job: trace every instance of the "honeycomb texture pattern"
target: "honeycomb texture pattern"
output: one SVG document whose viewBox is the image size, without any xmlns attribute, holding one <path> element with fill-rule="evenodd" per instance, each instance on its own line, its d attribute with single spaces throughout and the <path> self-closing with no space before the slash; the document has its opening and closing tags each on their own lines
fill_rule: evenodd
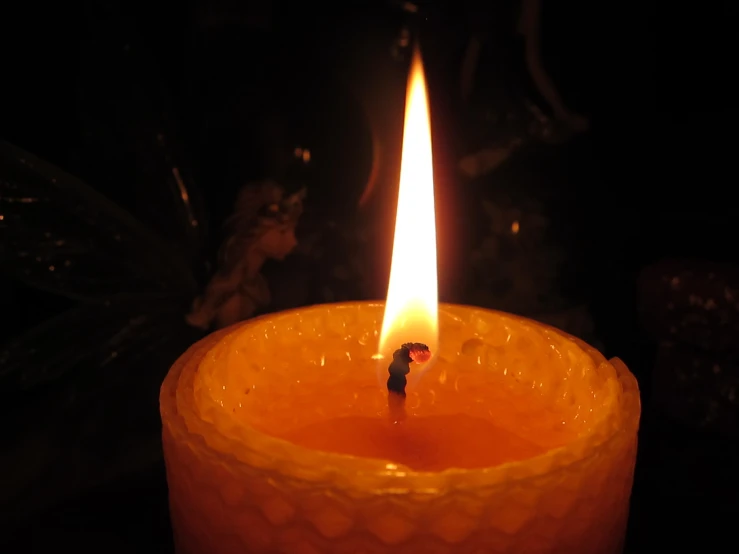
<svg viewBox="0 0 739 554">
<path fill-rule="evenodd" d="M 640 408 L 638 385 L 621 360 L 606 361 L 600 353 L 578 340 L 538 323 L 502 313 L 454 305 L 440 305 L 440 331 L 447 357 L 464 355 L 471 339 L 495 348 L 502 328 L 508 340 L 521 336 L 530 346 L 530 372 L 522 378 L 540 381 L 559 398 L 575 394 L 562 383 L 578 382 L 581 413 L 595 414 L 570 443 L 532 459 L 479 470 L 450 469 L 439 473 L 418 472 L 386 462 L 307 450 L 259 431 L 253 426 L 233 423 L 231 407 L 208 391 L 215 381 L 231 386 L 222 365 L 237 352 L 256 359 L 295 342 L 335 334 L 360 337 L 356 344 L 367 344 L 366 335 L 380 328 L 383 305 L 375 302 L 316 306 L 254 319 L 211 335 L 193 346 L 176 362 L 163 383 L 160 396 L 164 448 L 174 537 L 178 554 L 481 554 L 516 553 L 608 554 L 622 551 L 636 452 Z M 489 370 L 507 371 L 514 360 L 499 356 L 486 363 Z M 259 373 L 260 384 L 283 377 L 290 367 Z M 557 351 L 557 360 L 550 360 L 552 378 L 547 380 L 539 362 Z M 308 355 L 325 355 L 313 349 Z"/>
</svg>

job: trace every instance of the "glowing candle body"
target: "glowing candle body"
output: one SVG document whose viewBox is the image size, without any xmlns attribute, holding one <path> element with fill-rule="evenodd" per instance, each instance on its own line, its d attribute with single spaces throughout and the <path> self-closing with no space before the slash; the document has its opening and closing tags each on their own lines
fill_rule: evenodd
<svg viewBox="0 0 739 554">
<path fill-rule="evenodd" d="M 375 351 L 383 315 L 383 304 L 322 305 L 258 318 L 215 334 L 195 345 L 173 366 L 161 389 L 164 450 L 175 540 L 178 554 L 282 553 L 287 554 L 473 554 L 506 552 L 603 554 L 620 552 L 628 510 L 640 409 L 637 382 L 619 360 L 606 361 L 596 350 L 551 328 L 507 314 L 459 306 L 440 305 L 438 360 L 407 393 L 408 426 L 388 432 L 386 394 L 377 381 Z M 459 449 L 476 442 L 478 453 Z M 405 448 L 414 440 L 428 449 Z M 354 439 L 350 425 L 358 425 Z"/>
</svg>

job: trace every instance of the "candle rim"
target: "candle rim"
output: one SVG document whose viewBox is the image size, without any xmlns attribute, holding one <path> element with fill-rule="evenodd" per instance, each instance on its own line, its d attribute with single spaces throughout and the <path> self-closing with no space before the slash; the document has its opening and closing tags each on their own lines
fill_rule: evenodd
<svg viewBox="0 0 739 554">
<path fill-rule="evenodd" d="M 190 386 L 200 364 L 213 349 L 238 333 L 242 327 L 254 325 L 279 315 L 286 316 L 309 310 L 337 308 L 367 308 L 382 309 L 384 301 L 359 301 L 313 305 L 265 315 L 238 323 L 208 336 L 192 346 L 177 360 L 162 384 L 160 395 L 160 405 L 165 437 L 194 441 L 206 456 L 216 455 L 248 470 L 257 469 L 295 478 L 303 474 L 352 489 L 358 477 L 376 488 L 406 493 L 437 493 L 444 488 L 471 488 L 527 480 L 559 471 L 586 460 L 603 449 L 607 450 L 613 441 L 634 438 L 639 425 L 640 407 L 638 382 L 619 358 L 608 360 L 596 349 L 583 341 L 549 325 L 501 311 L 460 304 L 439 303 L 439 311 L 475 311 L 493 313 L 544 328 L 572 341 L 594 360 L 596 367 L 607 364 L 612 367 L 622 390 L 610 412 L 586 434 L 535 457 L 484 468 L 448 468 L 441 471 L 420 471 L 386 460 L 315 450 L 297 445 L 287 440 L 264 433 L 251 426 L 242 427 L 250 442 L 249 446 L 223 435 L 215 425 L 199 418 L 186 401 L 187 389 L 180 389 L 179 385 Z M 203 434 L 190 429 L 180 408 L 191 413 Z M 208 444 L 206 434 L 235 449 L 225 452 Z M 266 464 L 246 462 L 233 452 L 243 451 L 245 446 L 250 452 L 251 462 L 266 459 Z"/>
</svg>

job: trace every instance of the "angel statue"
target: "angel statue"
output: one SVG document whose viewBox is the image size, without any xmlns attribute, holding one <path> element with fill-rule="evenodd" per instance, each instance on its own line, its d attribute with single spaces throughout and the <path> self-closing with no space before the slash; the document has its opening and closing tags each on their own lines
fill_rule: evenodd
<svg viewBox="0 0 739 554">
<path fill-rule="evenodd" d="M 295 226 L 301 213 L 305 189 L 286 195 L 282 187 L 271 180 L 258 184 L 245 186 L 237 196 L 235 212 L 227 222 L 228 236 L 221 249 L 218 270 L 211 279 L 203 295 L 196 298 L 186 320 L 190 325 L 205 330 L 214 325 L 218 328 L 225 327 L 249 317 L 269 303 L 270 292 L 266 281 L 259 271 L 267 258 L 281 260 L 296 247 Z"/>
</svg>

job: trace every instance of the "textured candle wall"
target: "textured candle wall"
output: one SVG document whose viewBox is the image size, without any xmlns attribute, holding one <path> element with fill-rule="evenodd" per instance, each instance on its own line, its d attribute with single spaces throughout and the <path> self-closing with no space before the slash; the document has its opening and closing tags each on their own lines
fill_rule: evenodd
<svg viewBox="0 0 739 554">
<path fill-rule="evenodd" d="M 619 553 L 628 512 L 640 408 L 636 381 L 619 359 L 607 362 L 594 349 L 547 327 L 502 313 L 443 304 L 440 315 L 441 361 L 424 379 L 437 379 L 440 372 L 448 372 L 438 391 L 464 383 L 471 410 L 481 405 L 474 391 L 485 391 L 490 379 L 514 379 L 540 391 L 543 400 L 556 407 L 572 437 L 567 444 L 531 460 L 480 470 L 449 470 L 438 473 L 415 472 L 379 460 L 361 459 L 303 449 L 266 434 L 257 427 L 288 426 L 297 418 L 303 421 L 323 417 L 320 394 L 311 413 L 291 405 L 289 383 L 306 375 L 309 368 L 348 379 L 368 363 L 382 319 L 382 304 L 363 303 L 319 306 L 258 318 L 205 338 L 180 358 L 163 384 L 161 395 L 164 446 L 175 540 L 179 554 L 221 554 L 243 552 L 301 554 L 365 553 L 474 554 L 506 552 Z M 419 410 L 443 409 L 426 398 L 418 398 Z"/>
</svg>

